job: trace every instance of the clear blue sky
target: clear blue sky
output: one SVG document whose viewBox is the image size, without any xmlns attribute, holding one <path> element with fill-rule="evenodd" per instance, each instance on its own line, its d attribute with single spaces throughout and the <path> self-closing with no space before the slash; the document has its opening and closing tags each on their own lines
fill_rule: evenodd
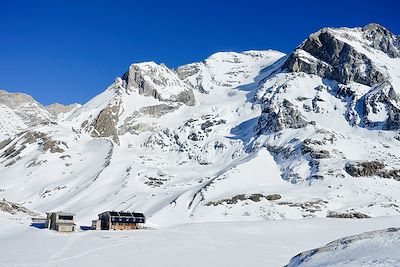
<svg viewBox="0 0 400 267">
<path fill-rule="evenodd" d="M 0 0 L 0 88 L 13 92 L 20 91 L 30 94 L 39 101 L 45 104 L 56 102 L 67 104 L 74 102 L 85 102 L 95 95 L 101 92 L 132 63 L 152 60 L 173 67 L 183 64 L 202 60 L 217 51 L 240 51 L 252 49 L 275 49 L 288 53 L 311 33 L 325 26 L 362 26 L 370 22 L 380 23 L 396 34 L 400 34 L 400 5 L 398 0 L 362 1 L 270 1 L 257 1 L 253 0 L 239 1 L 171 1 L 100 1 L 63 1 L 59 0 L 47 1 Z"/>
</svg>

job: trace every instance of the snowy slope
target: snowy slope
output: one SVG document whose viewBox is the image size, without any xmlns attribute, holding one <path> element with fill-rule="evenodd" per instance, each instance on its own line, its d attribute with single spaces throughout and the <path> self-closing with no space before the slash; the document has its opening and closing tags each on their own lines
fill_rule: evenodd
<svg viewBox="0 0 400 267">
<path fill-rule="evenodd" d="M 190 222 L 229 221 L 253 221 L 275 219 L 298 219 L 306 217 L 344 217 L 359 218 L 392 215 L 399 215 L 400 177 L 400 152 L 399 38 L 378 25 L 369 25 L 363 28 L 326 28 L 311 35 L 288 56 L 274 50 L 216 53 L 203 61 L 182 66 L 173 70 L 153 62 L 133 64 L 103 92 L 84 104 L 57 118 L 50 117 L 56 123 L 36 124 L 21 132 L 25 125 L 13 124 L 11 131 L 20 135 L 0 144 L 0 197 L 22 204 L 35 211 L 64 210 L 76 212 L 78 223 L 87 223 L 100 212 L 108 209 L 141 211 L 145 213 L 151 224 L 161 226 Z M 13 110 L 2 113 L 5 118 Z"/>
<path fill-rule="evenodd" d="M 287 267 L 302 266 L 386 266 L 400 266 L 400 256 L 398 252 L 400 245 L 400 228 L 388 228 L 390 229 L 363 233 L 358 235 L 342 238 L 319 248 L 302 253 L 291 259 Z"/>
<path fill-rule="evenodd" d="M 1 214 L 0 219 L 0 249 L 2 253 L 0 259 L 0 266 L 90 266 L 139 265 L 144 263 L 148 266 L 265 266 L 277 267 L 286 265 L 293 256 L 303 251 L 322 246 L 332 240 L 351 235 L 357 235 L 367 231 L 372 231 L 390 227 L 397 227 L 400 223 L 400 217 L 385 217 L 362 220 L 351 220 L 318 218 L 295 220 L 252 222 L 207 223 L 176 225 L 168 228 L 131 231 L 82 231 L 71 234 L 61 234 L 50 230 L 38 229 L 29 226 L 29 221 L 22 214 L 8 215 Z M 386 245 L 378 240 L 379 248 L 388 248 L 387 252 L 396 250 L 399 241 L 392 238 Z M 377 255 L 373 250 L 367 249 L 378 259 L 382 259 L 382 255 L 387 255 L 386 260 L 398 259 L 398 253 Z M 326 255 L 347 253 L 345 248 L 344 251 L 327 251 Z M 371 248 L 375 243 L 370 242 L 366 248 Z M 350 255 L 348 259 L 354 259 L 356 255 Z"/>
<path fill-rule="evenodd" d="M 0 129 L 0 140 L 3 140 L 13 136 L 14 135 L 19 132 L 23 129 L 27 127 L 27 126 L 21 118 L 15 114 L 15 112 L 10 108 L 4 105 L 0 104 L 0 122 L 1 120 Z"/>
</svg>

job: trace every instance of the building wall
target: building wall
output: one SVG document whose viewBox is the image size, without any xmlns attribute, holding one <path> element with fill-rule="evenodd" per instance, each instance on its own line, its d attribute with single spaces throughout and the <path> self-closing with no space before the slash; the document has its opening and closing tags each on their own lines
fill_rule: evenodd
<svg viewBox="0 0 400 267">
<path fill-rule="evenodd" d="M 48 213 L 47 216 L 46 227 L 52 230 L 55 230 L 61 232 L 71 232 L 75 231 L 75 226 L 73 222 L 73 220 L 61 220 L 58 218 L 59 214 L 60 213 Z"/>
<path fill-rule="evenodd" d="M 101 225 L 101 220 L 93 220 L 92 223 L 92 229 L 95 230 L 102 230 Z"/>
<path fill-rule="evenodd" d="M 134 230 L 139 228 L 139 226 L 137 224 L 133 223 L 111 223 L 110 228 L 110 230 Z"/>
<path fill-rule="evenodd" d="M 75 226 L 73 225 L 67 225 L 61 224 L 57 224 L 56 226 L 56 230 L 59 232 L 73 232 L 75 230 Z"/>
<path fill-rule="evenodd" d="M 51 213 L 47 215 L 47 220 L 46 227 L 53 230 L 56 230 L 56 215 L 55 213 Z"/>
</svg>

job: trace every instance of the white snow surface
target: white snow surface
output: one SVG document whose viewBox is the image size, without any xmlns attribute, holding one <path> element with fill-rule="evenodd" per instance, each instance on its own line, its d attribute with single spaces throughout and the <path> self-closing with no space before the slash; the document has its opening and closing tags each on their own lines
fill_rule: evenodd
<svg viewBox="0 0 400 267">
<path fill-rule="evenodd" d="M 185 224 L 158 229 L 154 228 L 134 231 L 83 231 L 67 234 L 29 227 L 29 221 L 23 216 L 2 214 L 0 222 L 0 247 L 1 253 L 0 266 L 112 266 L 121 265 L 132 266 L 142 264 L 149 266 L 269 266 L 282 266 L 287 264 L 292 257 L 302 251 L 321 246 L 333 240 L 347 236 L 385 228 L 398 226 L 400 222 L 400 216 L 357 220 L 329 219 L 319 218 L 295 220 L 253 222 L 236 222 Z M 395 253 L 391 255 L 386 254 L 388 259 L 398 259 L 398 255 Z M 372 252 L 374 243 L 365 245 Z M 391 243 L 399 248 L 396 242 Z"/>
<path fill-rule="evenodd" d="M 400 266 L 400 254 L 398 253 L 400 245 L 400 228 L 387 228 L 389 229 L 368 232 L 352 236 L 339 239 L 330 243 L 325 246 L 302 253 L 293 258 L 288 265 L 288 267 L 301 266 L 333 266 L 385 266 L 389 267 L 394 266 Z"/>
</svg>

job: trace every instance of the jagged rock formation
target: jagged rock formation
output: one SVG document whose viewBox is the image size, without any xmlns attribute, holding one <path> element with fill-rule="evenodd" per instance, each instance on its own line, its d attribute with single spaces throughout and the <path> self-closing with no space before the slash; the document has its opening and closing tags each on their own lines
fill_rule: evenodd
<svg viewBox="0 0 400 267">
<path fill-rule="evenodd" d="M 264 109 L 263 109 L 261 118 L 258 122 L 258 131 L 260 132 L 264 131 L 271 132 L 277 132 L 283 130 L 287 128 L 294 128 L 294 129 L 306 127 L 309 124 L 306 120 L 290 101 L 284 99 L 281 105 L 277 107 L 272 104 L 274 103 L 266 103 Z"/>
<path fill-rule="evenodd" d="M 127 92 L 137 90 L 142 95 L 151 96 L 162 101 L 179 102 L 188 105 L 194 105 L 196 101 L 191 87 L 184 83 L 177 77 L 175 73 L 164 65 L 158 65 L 153 62 L 148 62 L 146 63 L 134 64 L 130 66 L 129 70 L 122 76 Z"/>
<path fill-rule="evenodd" d="M 96 137 L 112 137 L 113 140 L 117 143 L 119 143 L 119 140 L 117 130 L 115 125 L 118 120 L 118 116 L 117 115 L 119 110 L 119 106 L 117 105 L 118 106 L 108 107 L 102 110 L 92 124 L 91 127 L 93 127 L 93 131 L 91 132 L 91 136 Z"/>
<path fill-rule="evenodd" d="M 391 57 L 391 58 L 395 58 L 400 57 L 400 35 L 395 35 L 388 30 L 384 27 L 376 23 L 372 23 L 367 25 L 362 28 L 362 33 L 364 38 L 369 41 L 369 46 L 373 48 L 381 51 L 385 53 Z"/>
<path fill-rule="evenodd" d="M 283 67 L 289 71 L 298 72 L 303 72 L 316 75 L 346 84 L 352 81 L 370 86 L 380 83 L 388 79 L 381 70 L 376 67 L 370 58 L 346 41 L 355 41 L 355 36 L 345 30 L 337 29 L 325 28 L 313 34 L 312 34 L 291 54 Z M 365 38 L 363 43 L 362 43 L 385 53 L 392 58 L 399 57 L 398 36 L 395 36 L 383 27 L 375 24 L 370 24 L 358 31 Z"/>
</svg>

